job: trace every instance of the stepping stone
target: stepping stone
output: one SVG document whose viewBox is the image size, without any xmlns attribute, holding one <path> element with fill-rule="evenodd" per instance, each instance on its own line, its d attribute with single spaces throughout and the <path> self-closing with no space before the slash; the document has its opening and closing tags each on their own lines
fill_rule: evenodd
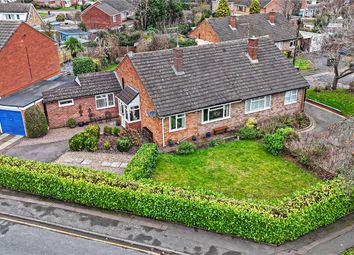
<svg viewBox="0 0 354 255">
<path fill-rule="evenodd" d="M 126 168 L 128 164 L 129 163 L 124 162 L 122 163 L 121 163 L 120 167 L 122 168 Z"/>
<path fill-rule="evenodd" d="M 112 163 L 110 162 L 105 161 L 103 162 L 102 162 L 101 166 L 107 167 L 111 167 Z"/>
<path fill-rule="evenodd" d="M 111 167 L 117 168 L 121 166 L 122 162 L 113 162 L 111 165 Z"/>
<path fill-rule="evenodd" d="M 92 160 L 86 159 L 82 162 L 80 163 L 83 165 L 88 165 L 92 163 Z"/>
</svg>

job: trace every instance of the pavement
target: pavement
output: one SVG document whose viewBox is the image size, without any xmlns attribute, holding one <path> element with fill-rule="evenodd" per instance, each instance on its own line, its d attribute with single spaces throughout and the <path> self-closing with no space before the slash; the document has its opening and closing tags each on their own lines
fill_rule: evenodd
<svg viewBox="0 0 354 255">
<path fill-rule="evenodd" d="M 244 239 L 210 232 L 195 228 L 190 228 L 183 225 L 149 219 L 121 212 L 115 212 L 80 206 L 76 204 L 68 203 L 13 191 L 0 190 L 0 213 L 4 215 L 10 215 L 74 230 L 79 230 L 128 242 L 148 247 L 154 247 L 162 251 L 169 251 L 173 250 L 175 254 L 239 255 L 244 254 L 250 255 L 255 254 L 259 255 L 276 254 L 288 255 L 293 254 L 308 254 L 335 255 L 342 251 L 354 246 L 354 214 L 349 215 L 332 224 L 314 231 L 294 241 L 286 243 L 280 246 L 273 246 Z M 80 253 L 67 253 L 71 255 Z"/>
<path fill-rule="evenodd" d="M 21 139 L 24 137 L 22 136 L 16 135 L 4 134 L 0 134 L 0 151 L 2 151 L 13 145 Z"/>
</svg>

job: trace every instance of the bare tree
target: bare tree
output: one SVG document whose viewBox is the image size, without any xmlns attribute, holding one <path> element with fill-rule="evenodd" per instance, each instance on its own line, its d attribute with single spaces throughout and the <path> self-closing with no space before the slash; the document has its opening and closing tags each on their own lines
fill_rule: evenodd
<svg viewBox="0 0 354 255">
<path fill-rule="evenodd" d="M 289 20 L 290 20 L 291 16 L 293 13 L 294 7 L 295 5 L 292 0 L 284 0 L 280 1 L 280 12 Z"/>
<path fill-rule="evenodd" d="M 325 55 L 330 59 L 333 65 L 334 78 L 330 89 L 336 90 L 339 80 L 353 73 L 354 73 L 354 62 L 345 67 L 340 70 L 340 62 L 342 55 L 350 54 L 354 54 L 354 16 L 350 13 L 350 9 L 344 7 L 346 6 L 342 4 L 343 0 L 336 0 L 332 1 L 328 0 L 324 4 L 324 14 L 329 15 L 331 22 L 335 21 L 338 17 L 342 17 L 343 19 L 338 26 L 332 27 L 326 27 L 322 29 L 325 36 L 322 45 L 322 50 Z"/>
</svg>

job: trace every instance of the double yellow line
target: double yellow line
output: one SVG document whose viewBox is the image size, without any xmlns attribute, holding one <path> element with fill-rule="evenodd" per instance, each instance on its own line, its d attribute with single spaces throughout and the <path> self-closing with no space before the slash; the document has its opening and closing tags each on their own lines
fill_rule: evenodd
<svg viewBox="0 0 354 255">
<path fill-rule="evenodd" d="M 0 216 L 0 220 L 3 220 L 19 224 L 28 226 L 42 229 L 47 230 L 54 232 L 71 236 L 84 239 L 98 242 L 115 246 L 122 248 L 133 250 L 147 254 L 156 255 L 160 255 L 160 253 L 158 253 L 128 245 L 121 244 L 116 242 L 108 241 L 97 238 L 91 237 L 87 235 L 84 235 L 66 231 L 54 228 L 48 227 L 41 225 L 28 222 L 14 219 L 2 216 Z"/>
</svg>

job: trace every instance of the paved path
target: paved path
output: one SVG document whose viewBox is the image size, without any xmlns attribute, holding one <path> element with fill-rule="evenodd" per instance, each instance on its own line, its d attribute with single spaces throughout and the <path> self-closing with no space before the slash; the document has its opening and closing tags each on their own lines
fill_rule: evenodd
<svg viewBox="0 0 354 255">
<path fill-rule="evenodd" d="M 3 151 L 13 145 L 21 139 L 23 138 L 23 136 L 15 135 L 5 134 L 1 134 L 0 137 L 0 151 Z"/>
<path fill-rule="evenodd" d="M 116 238 L 146 245 L 152 245 L 160 248 L 176 250 L 183 253 L 199 255 L 203 254 L 214 255 L 244 255 L 290 254 L 305 254 L 336 255 L 333 251 L 340 252 L 354 245 L 353 231 L 354 227 L 354 214 L 348 216 L 335 223 L 312 232 L 296 240 L 277 247 L 225 235 L 218 234 L 177 224 L 149 219 L 119 212 L 106 211 L 42 198 L 35 196 L 0 189 L 0 213 L 16 215 L 50 223 L 83 230 L 105 235 Z"/>
<path fill-rule="evenodd" d="M 305 102 L 305 112 L 312 117 L 315 121 L 316 122 L 314 130 L 311 131 L 314 132 L 321 132 L 326 130 L 328 126 L 332 125 L 333 124 L 344 120 L 345 118 L 339 115 L 319 107 L 314 105 L 307 102 Z"/>
</svg>

